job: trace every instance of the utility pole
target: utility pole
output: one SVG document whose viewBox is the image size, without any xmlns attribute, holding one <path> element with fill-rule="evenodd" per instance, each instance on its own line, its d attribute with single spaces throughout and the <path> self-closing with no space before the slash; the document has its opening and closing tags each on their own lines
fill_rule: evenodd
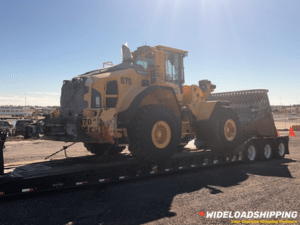
<svg viewBox="0 0 300 225">
<path fill-rule="evenodd" d="M 281 96 L 280 98 L 280 107 L 281 105 Z"/>
<path fill-rule="evenodd" d="M 26 92 L 25 94 L 25 108 L 26 106 Z"/>
</svg>

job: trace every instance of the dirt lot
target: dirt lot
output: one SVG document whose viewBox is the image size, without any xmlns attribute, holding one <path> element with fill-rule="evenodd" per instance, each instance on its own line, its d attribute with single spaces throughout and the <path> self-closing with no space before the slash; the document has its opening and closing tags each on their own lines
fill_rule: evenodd
<svg viewBox="0 0 300 225">
<path fill-rule="evenodd" d="M 47 193 L 30 196 L 18 197 L 2 200 L 0 207 L 1 214 L 0 219 L 0 224 L 231 224 L 231 219 L 211 219 L 197 215 L 201 210 L 205 212 L 210 211 L 296 211 L 300 214 L 300 162 L 300 132 L 295 132 L 297 137 L 290 137 L 290 153 L 284 160 L 273 160 L 269 162 L 258 162 L 254 164 L 233 164 L 200 169 L 192 171 L 116 184 L 110 184 L 105 187 L 101 186 L 86 187 L 85 189 L 68 190 L 52 193 Z M 32 161 L 41 160 L 46 156 L 62 148 L 65 143 L 36 140 L 34 141 L 15 141 L 7 142 L 4 155 L 6 164 L 17 164 L 21 161 Z M 68 149 L 68 156 L 78 156 L 88 154 L 81 144 L 76 144 Z M 65 153 L 61 152 L 54 158 L 63 158 Z M 289 132 L 282 131 L 279 135 L 287 135 Z M 295 220 L 300 221 L 300 215 Z"/>
<path fill-rule="evenodd" d="M 276 127 L 278 129 L 288 129 L 294 125 L 300 125 L 300 119 L 294 120 L 283 120 L 285 119 L 279 121 L 275 121 Z"/>
<path fill-rule="evenodd" d="M 6 165 L 17 164 L 21 164 L 39 161 L 43 161 L 45 157 L 46 157 L 61 149 L 65 146 L 72 144 L 70 143 L 61 142 L 42 140 L 38 140 L 40 139 L 34 140 L 30 139 L 25 141 L 21 136 L 18 141 L 9 141 L 5 143 L 4 155 L 5 163 Z M 85 148 L 82 143 L 77 143 L 69 148 L 68 147 L 67 154 L 68 157 L 76 157 L 90 154 Z M 64 151 L 62 151 L 48 160 L 53 159 L 65 158 Z"/>
<path fill-rule="evenodd" d="M 279 114 L 278 114 L 273 115 L 273 116 L 275 123 L 277 129 L 289 129 L 291 126 L 296 125 L 300 125 L 300 117 L 298 116 L 293 115 Z"/>
</svg>

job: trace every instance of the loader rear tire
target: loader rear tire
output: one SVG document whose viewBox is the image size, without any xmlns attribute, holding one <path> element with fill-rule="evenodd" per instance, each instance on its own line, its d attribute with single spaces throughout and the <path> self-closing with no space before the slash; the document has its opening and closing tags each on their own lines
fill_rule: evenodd
<svg viewBox="0 0 300 225">
<path fill-rule="evenodd" d="M 129 140 L 130 142 L 129 149 L 134 157 L 141 161 L 146 162 L 154 163 L 163 161 L 171 157 L 177 151 L 177 147 L 180 143 L 181 133 L 181 121 L 167 108 L 163 106 L 159 105 L 147 105 L 140 108 L 137 113 L 128 130 Z"/>
<path fill-rule="evenodd" d="M 84 143 L 84 145 L 89 152 L 96 155 L 101 156 L 104 154 L 105 150 L 109 149 L 108 155 L 115 155 L 119 153 L 120 152 L 122 152 L 125 147 L 118 147 L 111 145 L 113 144 L 103 143 Z"/>
</svg>

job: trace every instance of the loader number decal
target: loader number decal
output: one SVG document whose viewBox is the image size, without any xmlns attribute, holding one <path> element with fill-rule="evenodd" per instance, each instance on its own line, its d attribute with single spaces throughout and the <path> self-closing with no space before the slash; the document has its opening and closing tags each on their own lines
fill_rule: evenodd
<svg viewBox="0 0 300 225">
<path fill-rule="evenodd" d="M 82 122 L 83 125 L 91 125 L 92 124 L 92 120 L 90 119 L 83 119 Z"/>
<path fill-rule="evenodd" d="M 132 81 L 131 83 L 131 78 L 123 77 L 121 77 L 121 84 L 127 84 L 131 85 Z"/>
</svg>

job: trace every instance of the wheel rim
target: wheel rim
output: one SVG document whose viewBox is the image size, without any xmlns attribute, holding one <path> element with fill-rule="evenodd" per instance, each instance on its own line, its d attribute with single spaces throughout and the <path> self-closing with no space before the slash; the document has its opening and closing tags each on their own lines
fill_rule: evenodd
<svg viewBox="0 0 300 225">
<path fill-rule="evenodd" d="M 268 159 L 272 156 L 271 155 L 272 150 L 270 144 L 266 144 L 264 148 L 264 155 L 266 159 Z"/>
<path fill-rule="evenodd" d="M 285 147 L 284 143 L 280 143 L 278 146 L 278 152 L 280 156 L 284 156 L 285 152 Z"/>
<path fill-rule="evenodd" d="M 252 145 L 248 147 L 247 152 L 248 159 L 251 161 L 255 161 L 254 160 L 256 156 L 256 150 L 254 146 Z"/>
<path fill-rule="evenodd" d="M 236 124 L 232 119 L 228 119 L 225 123 L 224 128 L 224 134 L 227 140 L 229 141 L 233 141 L 235 138 L 237 133 Z"/>
<path fill-rule="evenodd" d="M 161 149 L 166 147 L 170 142 L 171 138 L 171 130 L 169 124 L 164 121 L 157 121 L 159 122 L 155 123 L 152 129 L 151 135 L 152 141 L 153 143 L 156 147 Z"/>
</svg>

